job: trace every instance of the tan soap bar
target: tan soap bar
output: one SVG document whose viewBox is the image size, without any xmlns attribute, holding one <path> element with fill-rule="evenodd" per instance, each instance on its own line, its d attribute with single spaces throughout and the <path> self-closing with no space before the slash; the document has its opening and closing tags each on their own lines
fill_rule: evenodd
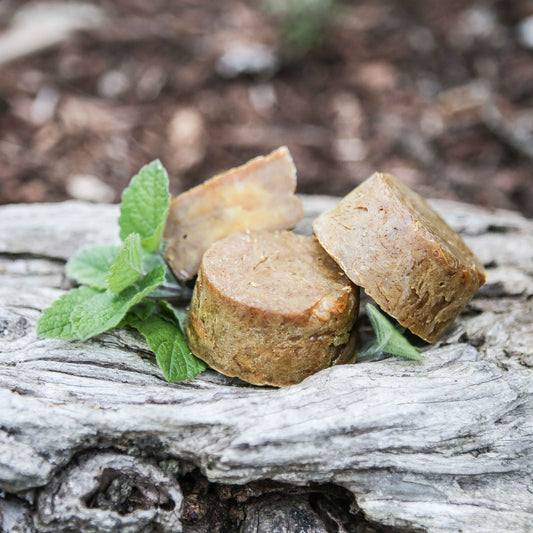
<svg viewBox="0 0 533 533">
<path fill-rule="evenodd" d="M 323 247 L 355 284 L 363 287 L 383 310 L 412 332 L 429 342 L 435 342 L 457 316 L 485 281 L 486 275 L 482 265 L 462 239 L 434 210 L 423 198 L 389 174 L 375 173 L 338 203 L 334 208 L 318 217 L 314 223 L 314 230 Z"/>
<path fill-rule="evenodd" d="M 325 252 L 315 238 L 287 232 L 258 231 L 235 233 L 212 245 L 204 255 L 194 290 L 186 325 L 186 339 L 192 352 L 220 372 L 229 376 L 236 376 L 253 384 L 283 386 L 297 383 L 318 371 L 336 364 L 352 362 L 355 356 L 356 332 L 354 325 L 358 314 L 359 298 L 358 288 L 341 272 L 338 266 Z"/>
<path fill-rule="evenodd" d="M 268 155 L 255 158 L 244 165 L 214 177 L 204 183 L 185 192 L 171 201 L 164 237 L 168 242 L 166 257 L 175 275 L 182 280 L 192 279 L 198 271 L 202 256 L 211 244 L 234 232 L 246 230 L 274 230 L 289 229 L 297 225 L 303 216 L 303 208 L 301 200 L 294 195 L 296 184 L 296 171 L 288 149 L 283 146 Z"/>
</svg>

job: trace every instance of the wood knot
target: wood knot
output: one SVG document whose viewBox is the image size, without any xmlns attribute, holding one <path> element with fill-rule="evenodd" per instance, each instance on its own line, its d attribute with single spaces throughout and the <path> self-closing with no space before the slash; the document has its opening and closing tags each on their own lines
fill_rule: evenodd
<svg viewBox="0 0 533 533">
<path fill-rule="evenodd" d="M 181 515 L 183 504 L 182 492 L 176 480 L 154 465 L 134 457 L 112 453 L 102 453 L 83 456 L 53 479 L 40 493 L 38 501 L 38 531 L 51 532 L 83 531 L 87 533 L 124 533 L 144 531 L 157 531 L 161 533 L 182 532 Z"/>
</svg>

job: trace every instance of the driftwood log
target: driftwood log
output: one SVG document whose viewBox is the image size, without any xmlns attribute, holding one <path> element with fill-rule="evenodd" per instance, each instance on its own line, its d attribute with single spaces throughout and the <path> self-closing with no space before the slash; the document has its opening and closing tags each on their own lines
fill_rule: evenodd
<svg viewBox="0 0 533 533">
<path fill-rule="evenodd" d="M 511 212 L 489 210 L 437 200 L 433 205 L 462 235 L 488 268 L 488 281 L 439 344 L 428 348 L 422 364 L 394 358 L 337 367 L 320 372 L 296 386 L 280 389 L 254 387 L 208 370 L 190 382 L 171 384 L 165 382 L 144 342 L 135 332 L 125 329 L 102 335 L 88 342 L 43 340 L 35 336 L 35 324 L 42 310 L 72 285 L 64 273 L 64 261 L 83 245 L 116 241 L 117 207 L 79 203 L 3 206 L 0 210 L 0 530 L 14 532 L 121 532 L 154 531 L 328 532 L 332 531 L 529 532 L 533 529 L 533 222 Z M 307 217 L 299 230 L 309 233 L 311 220 L 336 200 L 328 197 L 306 197 Z"/>
</svg>

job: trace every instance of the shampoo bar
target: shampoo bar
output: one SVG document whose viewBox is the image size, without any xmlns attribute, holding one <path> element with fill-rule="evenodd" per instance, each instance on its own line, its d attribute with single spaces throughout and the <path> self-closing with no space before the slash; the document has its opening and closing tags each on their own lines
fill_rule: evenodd
<svg viewBox="0 0 533 533">
<path fill-rule="evenodd" d="M 383 310 L 412 332 L 429 342 L 435 342 L 457 316 L 485 281 L 486 275 L 482 265 L 458 234 L 441 218 L 425 200 L 390 174 L 375 173 L 338 203 L 335 207 L 315 220 L 314 229 L 320 243 L 353 282 L 363 288 Z"/>
<path fill-rule="evenodd" d="M 197 274 L 203 254 L 213 243 L 234 232 L 249 230 L 274 230 L 289 229 L 297 225 L 303 216 L 302 202 L 294 193 L 296 186 L 296 171 L 288 149 L 282 146 L 267 156 L 257 157 L 245 164 L 214 177 L 174 198 L 171 202 L 164 237 L 168 242 L 166 257 L 176 277 L 182 280 L 191 279 Z"/>
<path fill-rule="evenodd" d="M 191 351 L 218 371 L 229 376 L 236 376 L 253 384 L 283 386 L 297 383 L 324 368 L 354 361 L 357 336 L 354 326 L 358 312 L 358 290 L 342 272 L 314 238 L 287 232 L 251 232 L 235 233 L 212 245 L 204 255 L 192 299 L 186 327 L 186 336 Z"/>
</svg>

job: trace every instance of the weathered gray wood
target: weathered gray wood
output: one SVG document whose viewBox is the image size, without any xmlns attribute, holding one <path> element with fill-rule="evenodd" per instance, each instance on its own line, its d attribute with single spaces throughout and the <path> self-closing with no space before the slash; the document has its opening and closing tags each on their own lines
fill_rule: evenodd
<svg viewBox="0 0 533 533">
<path fill-rule="evenodd" d="M 66 469 L 50 483 L 39 495 L 37 510 L 36 525 L 39 531 L 54 533 L 61 531 L 82 531 L 86 533 L 103 533 L 119 531 L 126 533 L 133 533 L 146 530 L 151 532 L 156 524 L 161 530 L 176 533 L 181 533 L 182 529 L 180 520 L 183 496 L 175 478 L 166 474 L 159 468 L 134 457 L 113 453 L 101 453 L 83 457 L 75 464 Z M 137 490 L 135 505 L 130 504 L 133 490 Z"/>
<path fill-rule="evenodd" d="M 491 211 L 441 200 L 433 204 L 463 236 L 488 267 L 489 280 L 441 342 L 427 350 L 424 363 L 392 359 L 333 368 L 314 375 L 298 385 L 279 390 L 249 386 L 209 370 L 190 383 L 166 384 L 141 338 L 129 330 L 115 331 L 85 343 L 37 339 L 34 328 L 41 311 L 70 286 L 63 273 L 63 261 L 84 244 L 116 240 L 117 207 L 68 202 L 62 204 L 0 207 L 0 487 L 7 499 L 0 499 L 0 523 L 4 528 L 20 515 L 20 531 L 29 531 L 26 521 L 32 508 L 36 531 L 67 531 L 81 516 L 88 489 L 71 481 L 86 475 L 92 460 L 107 460 L 111 449 L 124 462 L 136 457 L 134 480 L 144 476 L 146 506 L 165 488 L 163 511 L 147 510 L 162 531 L 179 531 L 180 489 L 163 480 L 162 464 L 174 460 L 198 465 L 211 481 L 242 484 L 267 478 L 295 485 L 333 483 L 349 489 L 366 518 L 378 524 L 437 532 L 531 531 L 533 512 L 533 222 L 508 211 Z M 336 201 L 326 197 L 309 197 L 304 199 L 308 216 L 301 229 L 309 232 L 309 220 Z M 104 531 L 124 531 L 110 508 L 103 512 Z M 88 513 L 86 529 L 98 527 L 98 519 Z M 54 501 L 55 518 L 47 524 L 46 513 Z M 262 516 L 263 510 L 250 507 L 250 516 Z M 58 490 L 64 490 L 64 501 L 57 500 Z M 131 514 L 122 516 L 125 525 Z"/>
</svg>

